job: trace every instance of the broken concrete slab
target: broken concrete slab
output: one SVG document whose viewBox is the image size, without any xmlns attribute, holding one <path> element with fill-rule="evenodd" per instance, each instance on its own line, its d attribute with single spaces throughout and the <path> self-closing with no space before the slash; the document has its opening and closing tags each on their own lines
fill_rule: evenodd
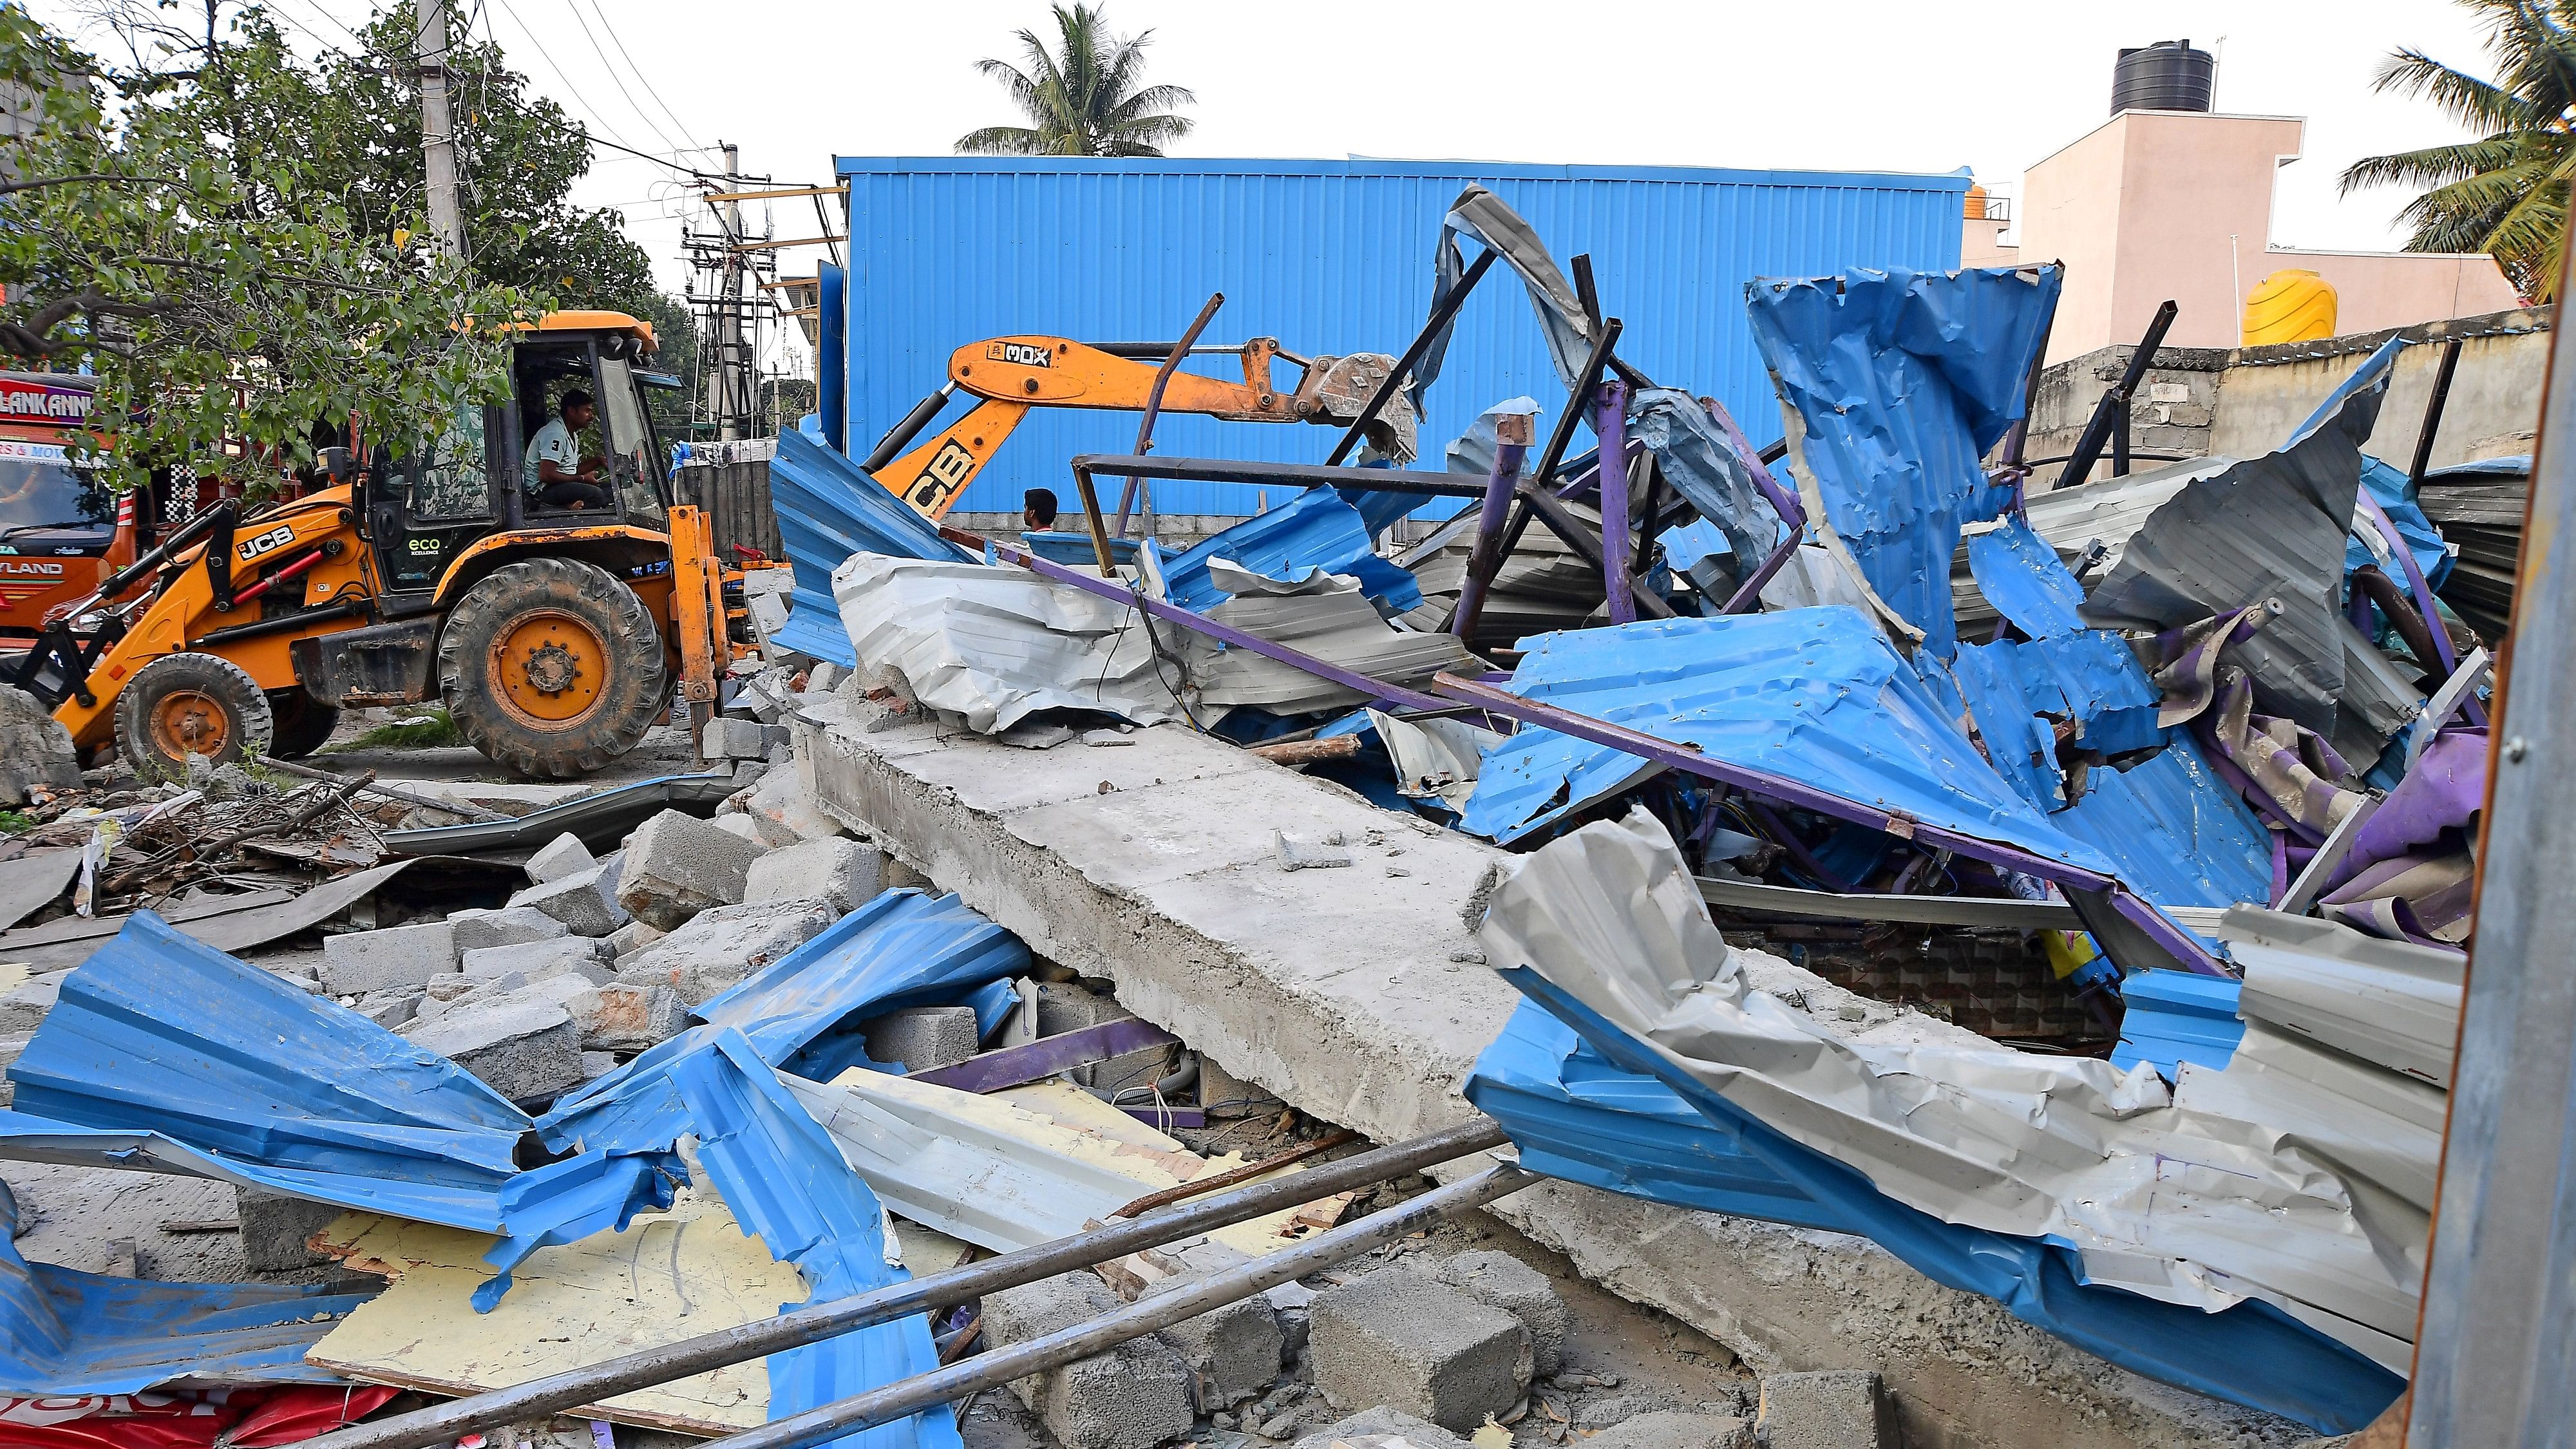
<svg viewBox="0 0 2576 1449">
<path fill-rule="evenodd" d="M 1758 1443 L 1754 1428 L 1741 1417 L 1681 1410 L 1659 1410 L 1636 1415 L 1595 1433 L 1584 1441 L 1585 1449 L 1757 1449 Z"/>
<path fill-rule="evenodd" d="M 789 828 L 801 839 L 825 838 L 845 833 L 842 822 L 817 806 L 808 763 L 800 756 L 794 768 L 769 770 L 761 777 L 745 805 L 748 813 L 765 817 Z"/>
<path fill-rule="evenodd" d="M 618 978 L 632 983 L 667 985 L 678 991 L 684 1003 L 692 1008 L 830 927 L 835 917 L 819 901 L 791 900 L 720 907 L 699 914 L 668 935 L 616 961 Z"/>
<path fill-rule="evenodd" d="M 1378 1406 L 1346 1417 L 1324 1429 L 1296 1441 L 1291 1449 L 1332 1449 L 1336 1442 L 1355 1445 L 1377 1438 L 1402 1438 L 1417 1449 L 1468 1449 L 1468 1441 L 1438 1425 L 1388 1406 Z"/>
<path fill-rule="evenodd" d="M 564 1005 L 574 1019 L 584 1052 L 638 1052 L 678 1034 L 687 1025 L 688 1013 L 676 990 L 667 986 L 613 982 L 596 985 Z"/>
<path fill-rule="evenodd" d="M 31 976 L 0 995 L 0 1036 L 30 1033 L 37 1029 L 58 998 L 61 983 L 70 974 L 70 970 L 55 970 Z"/>
<path fill-rule="evenodd" d="M 1225 1409 L 1269 1390 L 1279 1375 L 1285 1346 L 1284 1333 L 1267 1299 L 1257 1295 L 1215 1308 L 1160 1330 L 1159 1334 L 1191 1369 L 1193 1402 L 1202 1415 Z M 1148 1285 L 1141 1297 L 1148 1298 L 1197 1283 L 1202 1275 L 1177 1275 Z"/>
<path fill-rule="evenodd" d="M 362 932 L 346 932 L 325 937 L 320 979 L 326 990 L 338 996 L 361 995 L 393 986 L 424 986 L 431 977 L 459 969 L 452 928 L 444 919 Z"/>
<path fill-rule="evenodd" d="M 558 938 L 571 934 L 569 925 L 532 906 L 516 906 L 490 910 L 460 910 L 448 916 L 460 962 L 465 955 L 479 950 Z"/>
<path fill-rule="evenodd" d="M 1572 1324 L 1568 1308 L 1544 1274 L 1504 1252 L 1481 1250 L 1457 1254 L 1436 1264 L 1415 1264 L 1428 1269 L 1436 1279 L 1481 1302 L 1514 1315 L 1531 1332 L 1535 1374 L 1542 1376 L 1554 1375 L 1562 1365 L 1564 1346 Z"/>
<path fill-rule="evenodd" d="M 578 836 L 568 832 L 557 837 L 534 853 L 525 864 L 524 869 L 532 883 L 544 884 L 595 866 L 598 862 Z"/>
<path fill-rule="evenodd" d="M 701 759 L 711 762 L 724 759 L 759 759 L 765 752 L 762 727 L 758 721 L 721 716 L 708 722 L 701 734 L 699 749 Z"/>
<path fill-rule="evenodd" d="M 318 1266 L 331 1260 L 307 1246 L 308 1237 L 340 1216 L 346 1208 L 239 1185 L 234 1188 L 241 1255 L 246 1266 L 255 1271 L 286 1271 Z"/>
<path fill-rule="evenodd" d="M 581 1083 L 579 1034 L 569 1013 L 561 1005 L 508 997 L 460 1006 L 406 1027 L 400 1034 L 419 1045 L 445 1056 L 505 1097 L 517 1103 L 548 1099 Z"/>
<path fill-rule="evenodd" d="M 617 902 L 636 918 L 671 932 L 702 911 L 742 901 L 747 870 L 760 853 L 759 847 L 712 824 L 676 810 L 666 810 L 647 820 L 629 839 L 616 885 Z"/>
<path fill-rule="evenodd" d="M 817 899 L 827 901 L 835 912 L 845 914 L 884 890 L 884 856 L 882 850 L 842 837 L 826 837 L 787 844 L 753 862 L 746 875 L 745 903 L 789 899 Z M 737 817 L 769 823 L 773 829 L 785 829 L 763 817 Z"/>
<path fill-rule="evenodd" d="M 972 1007 L 921 1007 L 900 1009 L 861 1023 L 863 1046 L 871 1060 L 883 1066 L 899 1066 L 908 1073 L 917 1074 L 960 1063 L 975 1055 L 979 1044 L 976 1013 Z"/>
<path fill-rule="evenodd" d="M 784 828 L 763 818 L 741 813 L 719 814 L 712 822 L 715 826 L 749 843 L 764 855 L 778 844 L 769 838 L 771 832 L 783 832 Z M 790 834 L 787 838 L 791 843 L 794 837 Z"/>
<path fill-rule="evenodd" d="M 1488 1414 L 1505 1414 L 1526 1393 L 1533 1378 L 1531 1336 L 1517 1319 L 1420 1273 L 1382 1269 L 1319 1294 L 1310 1310 L 1310 1344 L 1317 1388 L 1334 1408 L 1348 1411 L 1379 1403 L 1413 1413 L 1459 1433 L 1475 1429 Z"/>
<path fill-rule="evenodd" d="M 530 907 L 564 924 L 574 936 L 605 937 L 628 920 L 626 909 L 610 894 L 615 883 L 607 877 L 606 862 L 600 865 L 579 870 L 550 882 L 523 890 L 509 898 L 509 907 Z"/>
<path fill-rule="evenodd" d="M 1110 1352 L 1012 1382 L 1011 1391 L 1041 1419 L 1063 1449 L 1150 1449 L 1187 1433 L 1195 1420 L 1190 1398 L 1191 1373 L 1176 1350 L 1150 1333 L 1122 1344 Z M 987 1344 L 996 1349 L 1036 1338 L 1115 1312 L 1122 1304 L 1097 1277 L 1082 1271 L 986 1295 L 981 1302 Z"/>
<path fill-rule="evenodd" d="M 569 935 L 490 947 L 465 952 L 461 962 L 461 974 L 470 979 L 490 979 L 517 973 L 532 981 L 583 965 L 603 964 L 610 959 L 605 942 L 587 937 Z"/>
<path fill-rule="evenodd" d="M 1879 1374 L 1867 1371 L 1829 1371 L 1774 1375 L 1763 1380 L 1757 1430 L 1766 1449 L 1895 1449 L 1903 1441 Z"/>
<path fill-rule="evenodd" d="M 623 957 L 664 938 L 668 934 L 641 921 L 629 921 L 604 939 L 614 957 Z"/>
<path fill-rule="evenodd" d="M 25 805 L 34 789 L 70 790 L 82 785 L 79 761 L 69 731 L 25 691 L 0 684 L 0 809 Z"/>
<path fill-rule="evenodd" d="M 397 1029 L 415 1019 L 426 996 L 426 988 L 394 987 L 366 994 L 356 999 L 352 1009 L 390 1030 Z"/>
</svg>

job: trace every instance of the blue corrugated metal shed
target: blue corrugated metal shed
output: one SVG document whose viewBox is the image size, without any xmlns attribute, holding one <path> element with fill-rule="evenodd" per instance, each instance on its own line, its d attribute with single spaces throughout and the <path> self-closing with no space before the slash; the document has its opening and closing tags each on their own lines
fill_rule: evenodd
<svg viewBox="0 0 2576 1449">
<path fill-rule="evenodd" d="M 1821 276 L 1857 267 L 1945 270 L 1958 266 L 1966 175 L 1500 165 L 1468 162 L 933 157 L 842 157 L 851 240 L 846 338 L 849 450 L 859 454 L 943 379 L 951 350 L 987 336 L 1053 331 L 1083 341 L 1162 341 L 1177 337 L 1212 290 L 1228 298 L 1206 341 L 1271 335 L 1302 356 L 1403 349 L 1430 305 L 1432 252 L 1443 214 L 1467 181 L 1481 182 L 1523 214 L 1560 259 L 1591 252 L 1605 312 L 1626 319 L 1621 353 L 1659 381 L 1718 397 L 1762 439 L 1777 435 L 1777 404 L 1746 324 L 1742 285 L 1756 276 Z M 1484 285 L 1465 307 L 1421 437 L 1429 463 L 1491 403 L 1525 392 L 1548 404 L 1562 395 L 1522 288 L 1501 277 Z M 967 512 L 1017 512 L 1023 487 L 1052 486 L 1072 505 L 1065 460 L 1078 452 L 1126 452 L 1135 438 L 1133 413 L 1034 412 L 957 506 Z M 1158 452 L 1319 462 L 1336 434 L 1315 426 L 1226 424 L 1181 416 L 1159 424 Z M 1250 514 L 1256 497 L 1250 485 L 1157 483 L 1157 508 L 1171 514 Z"/>
</svg>

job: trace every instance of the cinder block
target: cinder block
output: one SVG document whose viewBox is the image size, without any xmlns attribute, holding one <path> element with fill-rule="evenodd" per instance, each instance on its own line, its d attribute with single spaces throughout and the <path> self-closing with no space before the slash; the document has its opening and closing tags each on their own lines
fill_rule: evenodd
<svg viewBox="0 0 2576 1449">
<path fill-rule="evenodd" d="M 808 672 L 805 693 L 815 695 L 829 695 L 846 673 L 836 662 L 824 661 L 813 666 Z"/>
<path fill-rule="evenodd" d="M 604 941 L 571 935 L 479 949 L 464 953 L 460 973 L 471 979 L 491 979 L 519 972 L 532 982 L 582 965 L 601 964 L 609 958 Z"/>
<path fill-rule="evenodd" d="M 452 913 L 448 919 L 460 960 L 467 952 L 559 938 L 570 934 L 570 926 L 541 910 L 525 905 L 492 910 L 467 910 Z"/>
<path fill-rule="evenodd" d="M 635 917 L 666 931 L 673 931 L 704 910 L 742 901 L 748 866 L 761 853 L 758 847 L 707 822 L 675 810 L 666 810 L 647 820 L 629 839 L 616 889 L 617 901 Z"/>
<path fill-rule="evenodd" d="M 1048 982 L 1039 986 L 1037 1021 L 1039 1036 L 1052 1036 L 1135 1016 L 1110 994 L 1090 992 L 1077 982 Z M 1074 1071 L 1071 1079 L 1086 1087 L 1104 1090 L 1121 1090 L 1146 1084 L 1170 1055 L 1166 1045 L 1136 1050 Z"/>
<path fill-rule="evenodd" d="M 1160 1336 L 1176 1350 L 1193 1373 L 1193 1401 L 1200 1414 L 1214 1413 L 1267 1391 L 1280 1374 L 1285 1336 L 1268 1300 L 1256 1294 L 1159 1330 Z M 1161 1295 L 1197 1283 L 1198 1274 L 1166 1278 L 1147 1287 L 1142 1297 Z"/>
<path fill-rule="evenodd" d="M 818 901 L 794 900 L 721 907 L 701 913 L 667 936 L 617 961 L 618 978 L 632 983 L 667 985 L 678 991 L 685 1006 L 693 1008 L 830 927 L 834 918 Z"/>
<path fill-rule="evenodd" d="M 1757 1441 L 1752 1427 L 1739 1417 L 1677 1410 L 1659 1410 L 1632 1416 L 1583 1440 L 1586 1449 L 1756 1449 Z"/>
<path fill-rule="evenodd" d="M 596 986 L 565 1004 L 575 1023 L 585 1055 L 597 1051 L 631 1052 L 645 1049 L 679 1033 L 687 1025 L 687 1011 L 673 987 L 613 982 Z"/>
<path fill-rule="evenodd" d="M 1894 1449 L 1900 1442 L 1893 1406 L 1876 1371 L 1846 1370 L 1774 1375 L 1763 1380 L 1756 1429 L 1766 1449 Z"/>
<path fill-rule="evenodd" d="M 623 957 L 665 938 L 667 934 L 643 922 L 631 920 L 604 939 L 613 957 Z"/>
<path fill-rule="evenodd" d="M 564 924 L 572 935 L 604 938 L 628 920 L 626 909 L 609 893 L 615 882 L 608 874 L 605 861 L 599 866 L 579 871 L 547 883 L 522 890 L 510 898 L 510 907 L 530 907 Z"/>
<path fill-rule="evenodd" d="M 506 1098 L 519 1103 L 550 1098 L 582 1082 L 579 1034 L 568 1011 L 552 1003 L 508 997 L 458 1006 L 407 1027 L 401 1034 L 427 1049 L 443 1054 Z"/>
<path fill-rule="evenodd" d="M 455 971 L 459 967 L 450 924 L 441 920 L 361 932 L 343 933 L 326 937 L 320 974 L 324 987 L 335 996 L 362 995 L 394 986 L 423 986 L 432 976 Z"/>
<path fill-rule="evenodd" d="M 1177 1352 L 1156 1335 L 1145 1335 L 1098 1356 L 1012 1382 L 1011 1391 L 1036 1413 L 1063 1449 L 1150 1449 L 1188 1433 L 1195 1422 L 1189 1392 L 1191 1373 Z M 996 1349 L 1039 1337 L 1118 1310 L 1121 1302 L 1094 1276 L 1084 1271 L 984 1295 L 982 1311 L 987 1342 Z"/>
<path fill-rule="evenodd" d="M 716 827 L 753 845 L 758 852 L 765 854 L 776 847 L 760 827 L 763 822 L 758 818 L 743 813 L 719 814 L 712 822 Z M 771 829 L 779 828 L 772 824 Z"/>
<path fill-rule="evenodd" d="M 706 724 L 700 739 L 700 757 L 710 762 L 725 759 L 760 759 L 765 753 L 762 726 L 755 720 L 720 717 Z"/>
<path fill-rule="evenodd" d="M 1402 1438 L 1416 1449 L 1468 1449 L 1468 1441 L 1437 1425 L 1386 1406 L 1378 1406 L 1346 1418 L 1296 1442 L 1291 1449 L 1331 1449 L 1336 1441 L 1357 1446 L 1371 1439 Z"/>
<path fill-rule="evenodd" d="M 1457 1254 L 1433 1266 L 1435 1278 L 1479 1301 L 1512 1314 L 1529 1330 L 1532 1338 L 1535 1374 L 1542 1377 L 1556 1373 L 1561 1366 L 1564 1346 L 1571 1326 L 1568 1309 L 1545 1275 L 1507 1254 L 1495 1251 L 1475 1251 Z"/>
<path fill-rule="evenodd" d="M 1506 1413 L 1526 1391 L 1534 1374 L 1530 1335 L 1517 1319 L 1418 1272 L 1383 1269 L 1318 1295 L 1310 1311 L 1310 1342 L 1316 1383 L 1329 1405 L 1346 1412 L 1382 1403 L 1464 1434 L 1480 1425 L 1486 1415 Z"/>
<path fill-rule="evenodd" d="M 340 1216 L 346 1209 L 236 1184 L 239 1243 L 245 1266 L 258 1271 L 285 1271 L 321 1265 L 331 1260 L 305 1246 L 310 1235 Z"/>
<path fill-rule="evenodd" d="M 824 838 L 787 845 L 754 861 L 746 874 L 745 902 L 799 899 L 824 900 L 836 915 L 845 914 L 881 892 L 885 857 L 879 849 L 844 838 Z M 752 820 L 783 829 L 762 817 L 745 817 Z"/>
<path fill-rule="evenodd" d="M 568 832 L 557 837 L 532 855 L 523 869 L 533 883 L 543 884 L 594 866 L 599 862 L 576 835 Z"/>
<path fill-rule="evenodd" d="M 976 1054 L 979 1039 L 976 1014 L 971 1007 L 922 1007 L 901 1009 L 862 1023 L 863 1042 L 869 1058 L 884 1066 L 900 1065 L 909 1073 L 925 1072 L 960 1062 Z"/>
<path fill-rule="evenodd" d="M 426 995 L 425 989 L 418 987 L 391 987 L 360 997 L 352 1008 L 387 1029 L 397 1029 L 415 1018 Z"/>
</svg>

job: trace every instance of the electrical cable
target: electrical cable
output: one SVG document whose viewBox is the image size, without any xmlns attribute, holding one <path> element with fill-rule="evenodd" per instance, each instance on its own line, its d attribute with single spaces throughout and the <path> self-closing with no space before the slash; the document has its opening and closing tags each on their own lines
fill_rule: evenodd
<svg viewBox="0 0 2576 1449">
<path fill-rule="evenodd" d="M 499 0 L 499 8 L 509 15 L 530 41 L 532 46 L 564 85 L 567 92 L 590 118 L 597 119 L 601 114 L 598 108 L 590 104 L 573 84 L 564 68 L 554 61 L 534 31 L 506 0 Z M 661 159 L 623 143 L 622 138 L 601 119 L 599 128 L 617 141 L 617 148 L 653 159 Z"/>
<path fill-rule="evenodd" d="M 694 134 L 693 129 L 680 119 L 652 84 L 648 73 L 635 63 L 598 0 L 591 0 L 592 8 L 622 57 L 626 59 L 629 68 L 683 136 Z"/>
<path fill-rule="evenodd" d="M 677 151 L 682 149 L 633 98 L 632 94 L 600 45 L 574 0 L 565 0 L 566 5 L 596 55 L 601 59 L 603 68 L 635 114 L 656 136 Z"/>
</svg>

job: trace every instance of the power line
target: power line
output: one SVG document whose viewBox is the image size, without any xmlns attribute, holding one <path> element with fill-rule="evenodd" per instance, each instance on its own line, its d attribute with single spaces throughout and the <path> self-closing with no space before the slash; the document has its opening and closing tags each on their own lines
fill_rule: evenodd
<svg viewBox="0 0 2576 1449">
<path fill-rule="evenodd" d="M 652 85 L 648 74 L 633 61 L 614 26 L 606 15 L 598 0 L 591 0 L 592 8 L 629 68 L 683 136 L 692 134 L 692 129 L 682 121 Z"/>
<path fill-rule="evenodd" d="M 680 147 L 634 99 L 615 67 L 610 61 L 573 0 L 565 0 L 566 5 L 611 79 L 631 109 L 657 137 L 676 150 Z"/>
<path fill-rule="evenodd" d="M 599 109 L 587 102 L 570 80 L 567 72 L 553 60 L 534 31 L 506 0 L 500 0 L 499 8 L 510 15 L 514 22 L 528 38 L 540 56 L 564 84 L 567 92 L 589 117 L 596 119 L 600 117 Z M 615 138 L 618 134 L 601 119 L 599 128 Z M 624 145 L 619 137 L 618 149 L 634 151 L 633 147 Z M 640 156 L 651 154 L 637 151 Z"/>
</svg>

